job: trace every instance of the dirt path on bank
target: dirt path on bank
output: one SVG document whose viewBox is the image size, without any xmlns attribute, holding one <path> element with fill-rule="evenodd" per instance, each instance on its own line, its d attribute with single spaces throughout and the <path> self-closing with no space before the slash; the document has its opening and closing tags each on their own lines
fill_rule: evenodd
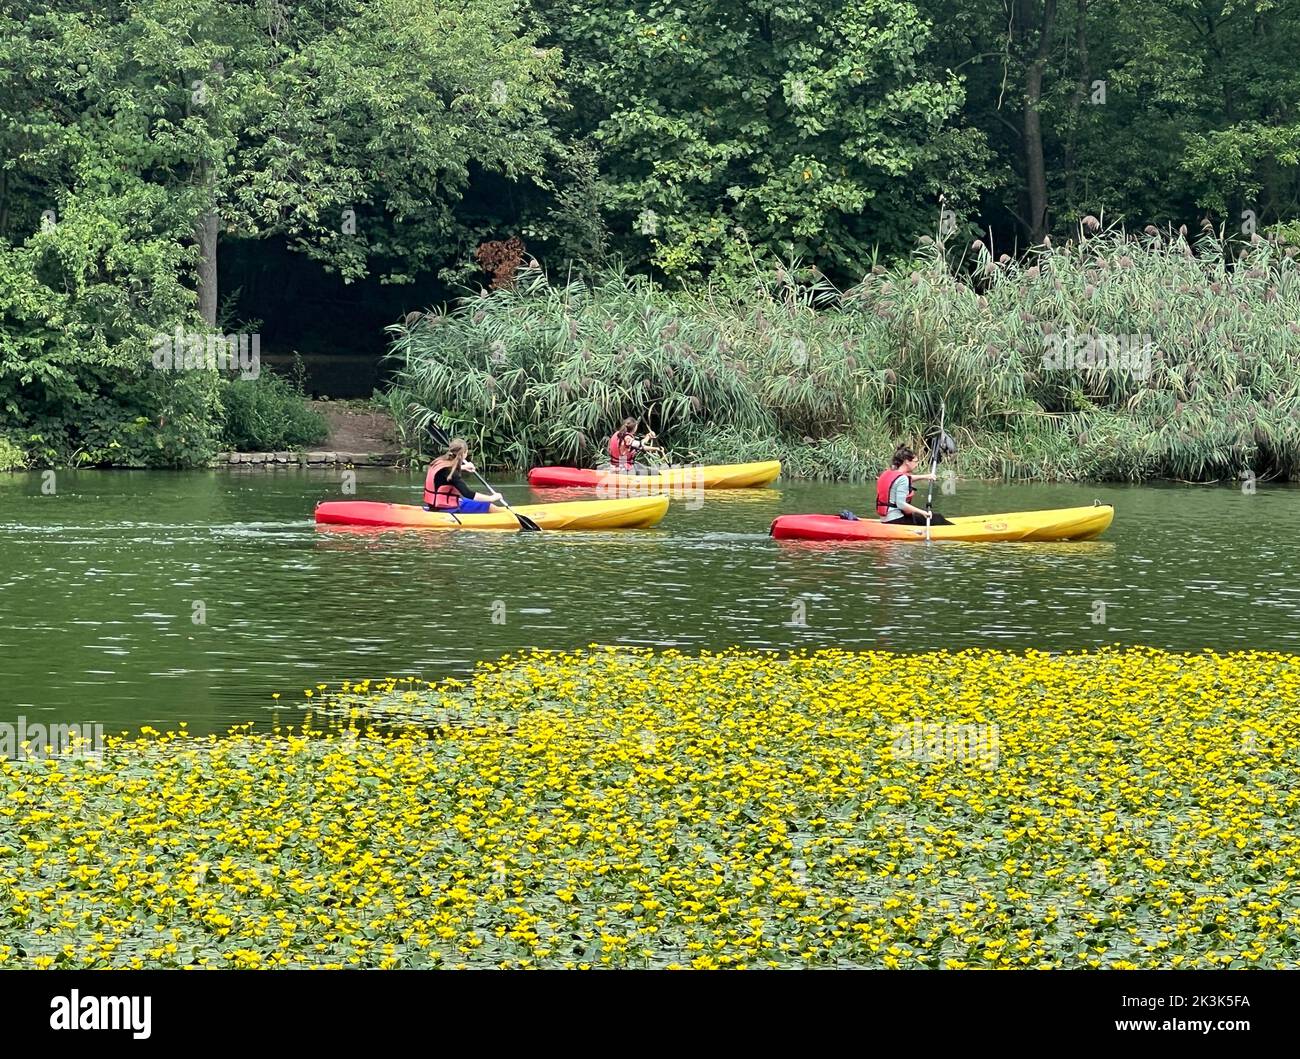
<svg viewBox="0 0 1300 1059">
<path fill-rule="evenodd" d="M 391 416 L 369 407 L 356 407 L 334 401 L 309 401 L 311 407 L 325 416 L 329 425 L 329 437 L 314 448 L 343 452 L 393 453 L 398 450 L 397 432 Z"/>
</svg>

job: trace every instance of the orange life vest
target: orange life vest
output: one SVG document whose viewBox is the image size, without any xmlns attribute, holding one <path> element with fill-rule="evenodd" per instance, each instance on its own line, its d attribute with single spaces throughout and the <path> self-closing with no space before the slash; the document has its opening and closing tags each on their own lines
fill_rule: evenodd
<svg viewBox="0 0 1300 1059">
<path fill-rule="evenodd" d="M 631 435 L 624 435 L 620 432 L 616 432 L 609 440 L 608 451 L 612 465 L 619 467 L 630 467 L 636 457 L 636 448 L 631 442 Z"/>
<path fill-rule="evenodd" d="M 436 484 L 435 479 L 439 471 L 453 466 L 454 460 L 440 458 L 432 463 L 427 471 L 424 489 L 424 504 L 434 510 L 454 510 L 460 506 L 461 492 L 449 482 L 440 486 Z"/>
<path fill-rule="evenodd" d="M 890 469 L 882 473 L 878 478 L 876 488 L 876 508 L 878 516 L 882 518 L 887 514 L 891 505 L 890 500 L 890 493 L 896 480 L 907 473 L 900 469 Z M 911 490 L 907 493 L 906 502 L 911 503 L 915 490 Z"/>
</svg>

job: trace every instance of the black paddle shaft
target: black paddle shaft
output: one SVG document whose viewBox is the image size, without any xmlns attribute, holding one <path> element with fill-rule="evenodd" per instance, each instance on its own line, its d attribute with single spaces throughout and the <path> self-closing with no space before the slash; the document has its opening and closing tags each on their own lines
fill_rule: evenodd
<svg viewBox="0 0 1300 1059">
<path fill-rule="evenodd" d="M 927 512 L 932 512 L 932 505 L 935 477 L 940 456 L 940 450 L 944 436 L 944 426 L 946 414 L 946 403 L 941 399 L 941 411 L 938 430 L 932 450 L 932 463 L 931 478 L 927 495 L 927 502 L 926 506 Z"/>
</svg>

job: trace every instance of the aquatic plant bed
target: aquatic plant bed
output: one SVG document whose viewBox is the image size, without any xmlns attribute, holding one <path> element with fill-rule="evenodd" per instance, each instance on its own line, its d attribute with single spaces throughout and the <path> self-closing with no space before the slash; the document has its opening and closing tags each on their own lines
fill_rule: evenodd
<svg viewBox="0 0 1300 1059">
<path fill-rule="evenodd" d="M 1300 656 L 1266 653 L 1176 655 L 1139 647 L 1062 655 L 984 651 L 906 655 L 831 651 L 791 656 L 742 651 L 700 656 L 594 648 L 571 654 L 527 654 L 481 665 L 469 682 L 365 681 L 311 688 L 286 707 L 295 727 L 203 738 L 146 731 L 88 758 L 0 761 L 0 965 L 32 967 L 329 966 L 428 967 L 1292 967 L 1300 963 L 1300 849 L 1296 749 Z"/>
</svg>

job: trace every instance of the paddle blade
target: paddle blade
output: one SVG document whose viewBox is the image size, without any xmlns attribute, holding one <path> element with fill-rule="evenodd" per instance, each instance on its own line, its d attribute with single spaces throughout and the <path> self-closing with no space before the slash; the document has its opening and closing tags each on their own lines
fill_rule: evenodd
<svg viewBox="0 0 1300 1059">
<path fill-rule="evenodd" d="M 519 523 L 521 531 L 534 532 L 542 532 L 542 528 L 534 521 L 529 517 L 516 512 L 512 512 L 515 516 Z"/>
</svg>

